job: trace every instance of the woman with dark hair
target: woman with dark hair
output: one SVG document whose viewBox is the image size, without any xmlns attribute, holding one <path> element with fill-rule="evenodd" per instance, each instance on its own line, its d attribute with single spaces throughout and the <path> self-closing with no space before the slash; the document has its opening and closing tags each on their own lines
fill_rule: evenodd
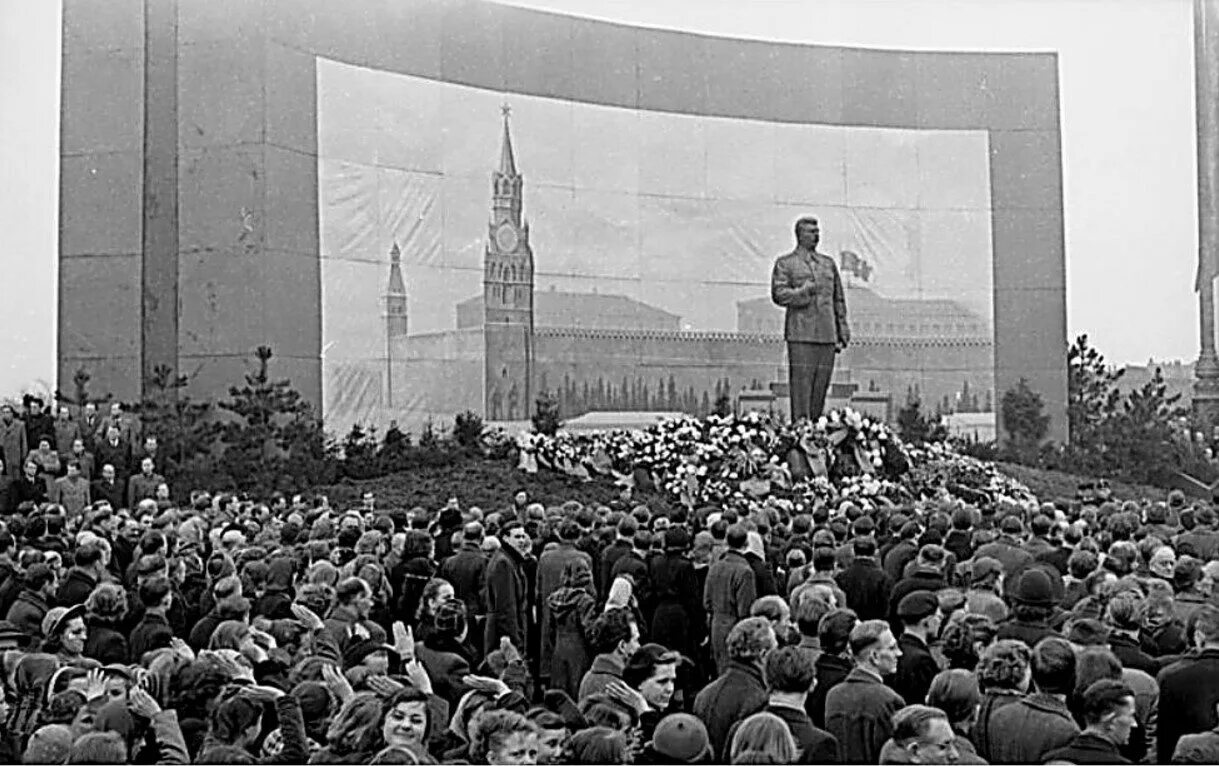
<svg viewBox="0 0 1219 766">
<path fill-rule="evenodd" d="M 455 590 L 452 584 L 443 578 L 433 577 L 425 585 L 421 593 L 420 599 L 415 616 L 415 632 L 419 638 L 425 639 L 434 627 L 435 617 L 438 609 L 455 598 Z"/>
<path fill-rule="evenodd" d="M 328 745 L 313 755 L 309 764 L 362 764 L 371 762 L 386 747 L 405 748 L 416 754 L 422 762 L 433 762 L 427 754 L 428 741 L 432 732 L 432 717 L 427 694 L 411 687 L 407 687 L 384 699 L 372 693 L 356 693 L 344 704 L 329 727 L 327 734 Z"/>
<path fill-rule="evenodd" d="M 995 640 L 996 630 L 994 623 L 986 615 L 956 612 L 942 632 L 941 639 L 941 649 L 950 669 L 962 669 L 973 672 L 977 666 L 983 652 Z"/>
<path fill-rule="evenodd" d="M 96 586 L 85 602 L 85 622 L 88 629 L 88 637 L 85 644 L 84 655 L 104 664 L 117 663 L 126 663 L 128 656 L 128 640 L 120 628 L 129 611 L 126 590 L 114 583 L 102 583 Z"/>
<path fill-rule="evenodd" d="M 567 564 L 562 573 L 559 587 L 548 598 L 552 619 L 548 622 L 551 632 L 550 641 L 553 648 L 550 671 L 550 687 L 562 690 L 574 699 L 578 696 L 581 679 L 592 663 L 588 632 L 596 615 L 596 602 L 591 565 L 583 558 L 577 558 Z"/>
<path fill-rule="evenodd" d="M 1023 642 L 1012 640 L 999 640 L 987 647 L 983 652 L 976 669 L 982 698 L 976 722 L 971 731 L 971 737 L 979 756 L 990 762 L 988 749 L 990 722 L 992 716 L 998 709 L 1018 701 L 1028 692 L 1031 681 L 1031 652 Z"/>
<path fill-rule="evenodd" d="M 401 563 L 392 574 L 391 582 L 398 589 L 397 614 L 403 616 L 405 622 L 413 628 L 418 628 L 416 618 L 419 613 L 423 592 L 429 581 L 435 577 L 438 566 L 434 559 L 435 544 L 433 539 L 426 531 L 409 529 L 406 533 Z"/>
</svg>

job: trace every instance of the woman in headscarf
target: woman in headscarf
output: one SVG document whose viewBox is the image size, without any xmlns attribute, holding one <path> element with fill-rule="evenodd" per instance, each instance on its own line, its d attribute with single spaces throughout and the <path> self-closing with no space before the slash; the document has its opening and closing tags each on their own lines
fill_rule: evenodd
<svg viewBox="0 0 1219 766">
<path fill-rule="evenodd" d="M 551 688 L 563 690 L 573 698 L 577 696 L 581 679 L 592 663 L 587 630 L 596 616 L 596 600 L 591 568 L 585 558 L 577 558 L 566 565 L 560 579 L 560 586 L 547 598 L 552 617 L 550 622 L 552 653 L 550 672 Z"/>
<path fill-rule="evenodd" d="M 100 667 L 101 663 L 84 655 L 89 632 L 85 619 L 86 607 L 82 604 L 68 608 L 56 607 L 48 611 L 42 622 L 42 626 L 45 638 L 41 650 L 46 653 L 55 654 L 61 667 L 73 667 L 87 669 Z"/>
</svg>

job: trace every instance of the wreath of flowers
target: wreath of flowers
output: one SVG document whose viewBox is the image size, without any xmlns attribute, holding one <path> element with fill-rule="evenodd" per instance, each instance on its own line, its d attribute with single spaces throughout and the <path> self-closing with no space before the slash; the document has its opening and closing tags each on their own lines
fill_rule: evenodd
<svg viewBox="0 0 1219 766">
<path fill-rule="evenodd" d="M 992 465 L 961 455 L 942 443 L 916 448 L 904 445 L 885 423 L 849 408 L 829 412 L 817 420 L 788 424 L 754 411 L 740 416 L 676 417 L 641 430 L 558 434 L 552 437 L 523 432 L 515 438 L 518 466 L 524 471 L 555 470 L 586 479 L 597 475 L 614 477 L 623 487 L 649 484 L 692 508 L 701 505 L 734 506 L 747 510 L 776 505 L 797 513 L 822 504 L 853 500 L 867 504 L 890 504 L 947 493 L 975 501 L 1005 497 L 1020 503 L 1031 496 L 1023 485 L 997 472 Z"/>
</svg>

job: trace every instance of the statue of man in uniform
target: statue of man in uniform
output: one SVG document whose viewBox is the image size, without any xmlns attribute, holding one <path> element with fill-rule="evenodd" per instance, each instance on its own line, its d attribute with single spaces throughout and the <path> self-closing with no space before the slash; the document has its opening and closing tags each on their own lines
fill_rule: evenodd
<svg viewBox="0 0 1219 766">
<path fill-rule="evenodd" d="M 844 349 L 851 340 L 844 292 L 837 266 L 832 258 L 816 251 L 820 236 L 819 221 L 813 217 L 802 217 L 795 224 L 796 247 L 793 251 L 777 258 L 772 272 L 771 296 L 774 303 L 786 309 L 784 335 L 788 352 L 792 422 L 807 417 L 818 418 L 822 413 L 834 366 L 836 354 Z"/>
</svg>

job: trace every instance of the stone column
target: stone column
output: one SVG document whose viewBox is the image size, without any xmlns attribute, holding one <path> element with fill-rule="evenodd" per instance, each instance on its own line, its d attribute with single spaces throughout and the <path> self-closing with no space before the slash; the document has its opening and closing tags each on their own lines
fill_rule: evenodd
<svg viewBox="0 0 1219 766">
<path fill-rule="evenodd" d="M 1219 357 L 1216 353 L 1214 280 L 1208 265 L 1216 257 L 1219 246 L 1219 0 L 1194 0 L 1194 22 L 1199 238 L 1199 264 L 1200 355 L 1195 365 L 1194 411 L 1199 420 L 1208 424 L 1219 423 Z"/>
</svg>

